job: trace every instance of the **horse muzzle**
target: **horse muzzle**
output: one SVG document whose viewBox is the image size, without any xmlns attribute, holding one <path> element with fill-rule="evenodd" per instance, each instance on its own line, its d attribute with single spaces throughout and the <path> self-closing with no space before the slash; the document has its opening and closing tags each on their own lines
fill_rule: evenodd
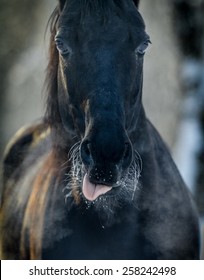
<svg viewBox="0 0 204 280">
<path fill-rule="evenodd" d="M 107 133 L 103 134 L 107 136 L 104 138 L 99 135 L 92 135 L 92 137 L 85 137 L 81 144 L 80 151 L 81 158 L 85 171 L 85 175 L 83 181 L 82 191 L 84 195 L 89 201 L 93 201 L 102 195 L 109 193 L 120 186 L 120 183 L 132 161 L 133 154 L 131 142 L 124 132 L 118 135 L 112 134 L 108 138 Z M 98 140 L 103 139 L 103 142 Z"/>
</svg>

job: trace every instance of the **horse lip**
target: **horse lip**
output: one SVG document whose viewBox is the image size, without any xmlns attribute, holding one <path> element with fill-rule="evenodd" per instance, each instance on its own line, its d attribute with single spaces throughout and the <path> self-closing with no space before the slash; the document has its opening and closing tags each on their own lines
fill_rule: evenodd
<svg viewBox="0 0 204 280">
<path fill-rule="evenodd" d="M 84 174 L 89 173 L 89 170 L 90 168 L 84 164 L 82 164 L 82 169 L 84 173 Z"/>
<path fill-rule="evenodd" d="M 92 180 L 90 177 L 90 182 L 97 185 L 102 185 L 111 187 L 115 189 L 119 188 L 120 187 L 121 187 L 122 178 L 113 183 L 114 182 L 109 182 L 105 180 L 107 179 L 99 180 Z"/>
<path fill-rule="evenodd" d="M 104 180 L 102 180 L 96 181 L 91 179 L 90 177 L 90 182 L 96 185 L 102 185 L 106 186 L 113 187 L 114 184 L 112 183 L 106 182 L 105 178 Z"/>
</svg>

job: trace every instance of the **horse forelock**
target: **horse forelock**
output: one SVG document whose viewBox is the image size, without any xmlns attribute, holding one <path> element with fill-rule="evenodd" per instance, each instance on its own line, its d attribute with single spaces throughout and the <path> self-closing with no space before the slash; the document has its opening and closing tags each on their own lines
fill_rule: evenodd
<svg viewBox="0 0 204 280">
<path fill-rule="evenodd" d="M 87 7 L 87 5 L 97 6 L 101 7 L 106 6 L 110 3 L 110 0 L 94 0 L 96 1 L 88 0 L 81 0 L 79 5 L 81 5 Z M 59 0 L 59 7 L 61 11 L 66 3 L 67 2 L 71 2 L 70 0 L 66 1 L 68 0 Z M 139 5 L 140 0 L 133 0 L 134 3 L 137 8 Z M 118 5 L 120 5 L 122 1 L 123 0 L 115 0 L 111 1 L 114 2 Z M 78 0 L 78 2 L 77 5 L 79 2 Z"/>
<path fill-rule="evenodd" d="M 82 23 L 85 19 L 91 15 L 91 16 L 95 16 L 98 21 L 99 17 L 102 21 L 102 22 L 106 22 L 107 19 L 111 18 L 113 14 L 117 14 L 119 16 L 127 16 L 125 7 L 133 5 L 138 9 L 139 4 L 139 0 L 94 0 L 96 1 L 88 0 L 84 0 L 76 1 L 72 0 L 69 0 L 65 1 L 61 1 L 60 3 L 60 7 L 61 7 L 60 11 L 66 10 L 67 11 L 73 12 L 74 18 L 77 14 L 80 18 Z"/>
</svg>

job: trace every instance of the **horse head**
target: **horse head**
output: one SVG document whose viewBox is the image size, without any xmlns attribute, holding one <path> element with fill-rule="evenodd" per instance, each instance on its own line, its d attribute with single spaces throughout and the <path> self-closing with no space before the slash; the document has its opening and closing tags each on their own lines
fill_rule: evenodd
<svg viewBox="0 0 204 280">
<path fill-rule="evenodd" d="M 83 195 L 89 202 L 103 198 L 113 197 L 130 189 L 129 185 L 132 185 L 131 196 L 137 182 L 130 181 L 128 174 L 137 173 L 139 169 L 130 135 L 131 131 L 135 129 L 141 106 L 143 56 L 150 41 L 149 37 L 146 33 L 144 22 L 137 8 L 139 2 L 130 0 L 126 1 L 98 1 L 74 1 L 60 1 L 59 11 L 54 38 L 58 62 L 56 75 L 57 79 L 58 105 L 61 122 L 67 134 L 78 139 L 78 144 L 72 150 L 73 165 L 71 175 L 78 183 L 77 187 L 82 190 Z M 137 178 L 137 175 L 131 177 Z"/>
</svg>

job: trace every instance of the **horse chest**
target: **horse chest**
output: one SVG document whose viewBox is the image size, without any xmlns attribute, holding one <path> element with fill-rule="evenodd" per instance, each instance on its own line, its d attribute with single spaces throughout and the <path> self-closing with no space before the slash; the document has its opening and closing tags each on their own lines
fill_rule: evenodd
<svg viewBox="0 0 204 280">
<path fill-rule="evenodd" d="M 78 215 L 71 218 L 67 224 L 67 228 L 70 233 L 68 236 L 61 240 L 54 243 L 51 248 L 43 251 L 43 258 L 46 259 L 134 259 L 145 258 L 144 247 L 144 240 L 137 230 L 135 223 L 130 223 L 130 221 L 125 221 L 114 224 L 108 227 L 103 226 L 100 220 L 95 217 L 90 217 Z"/>
</svg>

